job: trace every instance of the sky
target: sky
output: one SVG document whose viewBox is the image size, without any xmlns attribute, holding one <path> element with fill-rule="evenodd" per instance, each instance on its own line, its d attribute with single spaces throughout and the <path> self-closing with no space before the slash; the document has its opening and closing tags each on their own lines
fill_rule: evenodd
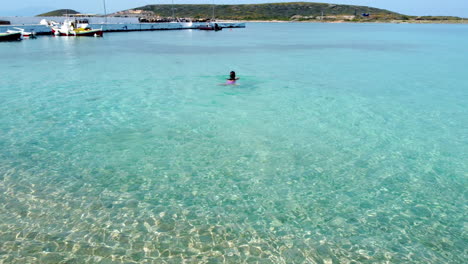
<svg viewBox="0 0 468 264">
<path fill-rule="evenodd" d="M 302 0 L 302 2 L 319 2 L 339 4 L 361 5 L 381 8 L 408 15 L 422 15 L 453 16 L 468 17 L 468 0 L 327 0 L 323 1 L 319 0 L 310 1 Z M 13 1 L 9 0 L 2 0 L 0 7 L 0 16 L 31 16 L 58 9 L 73 9 L 82 13 L 87 13 L 104 14 L 104 9 L 103 0 L 81 0 L 77 1 L 65 0 L 60 1 L 54 0 L 17 0 Z M 151 4 L 169 4 L 173 1 L 176 4 L 210 4 L 214 2 L 216 4 L 244 4 L 261 3 L 284 2 L 295 2 L 285 0 L 106 0 L 107 13 L 110 13 Z M 301 0 L 296 0 L 297 3 Z"/>
</svg>

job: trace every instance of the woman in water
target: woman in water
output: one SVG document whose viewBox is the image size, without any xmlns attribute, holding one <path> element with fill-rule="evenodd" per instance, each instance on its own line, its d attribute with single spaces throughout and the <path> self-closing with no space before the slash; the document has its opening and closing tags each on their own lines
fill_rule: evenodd
<svg viewBox="0 0 468 264">
<path fill-rule="evenodd" d="M 236 78 L 236 74 L 233 70 L 232 72 L 231 70 L 229 79 L 227 79 L 227 84 L 235 84 L 236 80 L 240 79 L 237 76 Z"/>
</svg>

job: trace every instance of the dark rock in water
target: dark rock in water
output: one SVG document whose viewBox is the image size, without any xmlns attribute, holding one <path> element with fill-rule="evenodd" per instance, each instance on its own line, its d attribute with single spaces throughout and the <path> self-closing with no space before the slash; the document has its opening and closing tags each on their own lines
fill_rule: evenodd
<svg viewBox="0 0 468 264">
<path fill-rule="evenodd" d="M 98 210 L 102 209 L 103 205 L 100 201 L 96 201 L 92 202 L 89 206 L 89 209 L 92 210 Z"/>
<path fill-rule="evenodd" d="M 95 255 L 102 257 L 108 257 L 113 253 L 112 248 L 103 246 L 99 246 L 101 247 L 96 248 L 94 252 Z"/>
<path fill-rule="evenodd" d="M 127 201 L 126 206 L 126 207 L 131 208 L 137 208 L 139 203 L 137 200 L 132 199 L 132 200 Z"/>
<path fill-rule="evenodd" d="M 57 253 L 48 253 L 41 257 L 40 262 L 46 264 L 59 263 L 65 259 L 61 254 Z"/>
<path fill-rule="evenodd" d="M 304 256 L 298 249 L 294 248 L 290 248 L 285 250 L 284 249 L 283 255 L 284 257 L 287 261 L 287 263 L 304 263 L 306 260 Z"/>
<path fill-rule="evenodd" d="M 10 25 L 11 24 L 10 21 L 0 20 L 0 25 Z"/>
<path fill-rule="evenodd" d="M 144 252 L 134 252 L 136 253 L 132 253 L 130 256 L 133 260 L 138 262 L 142 260 L 144 257 Z"/>
<path fill-rule="evenodd" d="M 426 207 L 422 205 L 417 205 L 412 208 L 411 207 L 411 212 L 415 215 L 419 217 L 421 217 L 428 218 L 432 216 L 432 213 L 429 208 Z"/>
<path fill-rule="evenodd" d="M 67 259 L 65 263 L 70 264 L 78 264 L 83 263 L 83 260 L 78 258 L 70 258 L 72 259 Z"/>
<path fill-rule="evenodd" d="M 53 252 L 57 250 L 58 244 L 53 242 L 50 242 L 43 245 L 42 251 L 45 252 Z"/>
<path fill-rule="evenodd" d="M 169 232 L 173 230 L 174 230 L 175 226 L 175 221 L 172 219 L 161 219 L 157 227 L 158 232 Z"/>
</svg>

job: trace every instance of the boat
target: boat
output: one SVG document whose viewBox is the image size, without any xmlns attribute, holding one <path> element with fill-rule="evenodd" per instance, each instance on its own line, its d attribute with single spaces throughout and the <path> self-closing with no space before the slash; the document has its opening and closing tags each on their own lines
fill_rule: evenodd
<svg viewBox="0 0 468 264">
<path fill-rule="evenodd" d="M 217 23 L 211 22 L 207 23 L 206 24 L 206 25 L 199 26 L 198 29 L 201 30 L 207 30 L 218 31 L 222 30 L 222 26 L 221 28 Z M 215 18 L 215 7 L 214 0 L 213 0 L 212 7 L 212 16 L 211 21 L 216 21 Z"/>
<path fill-rule="evenodd" d="M 21 32 L 16 32 L 14 33 L 0 33 L 0 41 L 18 41 L 22 40 L 22 36 Z"/>
<path fill-rule="evenodd" d="M 17 30 L 7 30 L 7 33 L 21 33 L 22 37 L 25 38 L 34 38 L 36 37 L 36 33 L 34 31 L 28 32 L 24 30 L 26 29 L 19 28 L 15 28 L 17 27 L 13 28 Z"/>
<path fill-rule="evenodd" d="M 218 31 L 222 30 L 222 26 L 221 28 L 217 23 L 207 23 L 206 25 L 202 25 L 197 28 L 200 30 L 209 30 Z"/>
<path fill-rule="evenodd" d="M 51 20 L 42 19 L 39 24 L 42 25 L 49 27 L 54 27 L 59 25 L 59 23 L 55 21 Z"/>
<path fill-rule="evenodd" d="M 57 36 L 85 36 L 102 37 L 103 35 L 103 30 L 102 28 L 98 29 L 91 29 L 87 23 L 80 23 L 79 24 L 77 20 L 66 19 L 60 26 L 60 27 L 56 25 L 55 26 L 51 26 L 52 32 Z"/>
</svg>

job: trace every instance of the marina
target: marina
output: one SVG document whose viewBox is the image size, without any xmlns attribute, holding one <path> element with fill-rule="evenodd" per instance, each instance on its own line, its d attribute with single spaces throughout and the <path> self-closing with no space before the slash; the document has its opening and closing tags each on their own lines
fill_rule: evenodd
<svg viewBox="0 0 468 264">
<path fill-rule="evenodd" d="M 89 26 L 92 28 L 101 28 L 105 32 L 120 32 L 143 31 L 169 30 L 198 29 L 207 25 L 207 22 L 172 22 L 150 23 L 140 23 L 137 17 L 129 17 L 125 18 L 121 17 L 82 17 L 81 20 L 85 19 L 89 21 Z M 58 23 L 63 23 L 67 17 L 0 17 L 0 20 L 8 21 L 12 24 L 8 25 L 0 25 L 0 33 L 4 33 L 13 28 L 20 28 L 26 31 L 34 31 L 38 35 L 52 35 L 53 33 L 49 26 L 40 24 L 41 20 L 54 21 Z M 246 23 L 230 22 L 215 22 L 222 28 L 246 28 Z"/>
</svg>

